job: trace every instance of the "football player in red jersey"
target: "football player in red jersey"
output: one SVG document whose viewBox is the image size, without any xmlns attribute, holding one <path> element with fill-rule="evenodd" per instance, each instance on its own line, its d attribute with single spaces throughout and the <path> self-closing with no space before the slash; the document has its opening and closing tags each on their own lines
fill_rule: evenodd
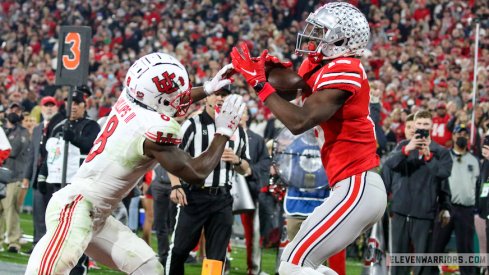
<svg viewBox="0 0 489 275">
<path fill-rule="evenodd" d="M 306 19 L 306 26 L 303 32 L 298 34 L 296 51 L 308 54 L 298 72 L 312 89 L 312 94 L 303 96 L 303 106 L 297 106 L 288 102 L 277 95 L 275 89 L 266 81 L 264 65 L 271 60 L 266 49 L 259 58 L 251 58 L 246 44 L 241 43 L 238 48 L 233 48 L 231 55 L 234 69 L 242 75 L 257 93 L 259 98 L 292 133 L 298 134 L 314 127 L 321 146 L 321 157 L 333 191 L 330 197 L 305 220 L 295 238 L 287 246 L 281 258 L 279 274 L 335 274 L 334 271 L 321 265 L 324 260 L 352 243 L 358 236 L 381 218 L 386 208 L 386 193 L 383 181 L 376 171 L 379 164 L 379 158 L 376 154 L 376 140 L 374 132 L 374 125 L 369 116 L 370 89 L 366 74 L 360 60 L 355 57 L 361 55 L 367 45 L 370 34 L 369 25 L 364 15 L 353 5 L 341 2 L 333 2 L 320 7 Z"/>
</svg>

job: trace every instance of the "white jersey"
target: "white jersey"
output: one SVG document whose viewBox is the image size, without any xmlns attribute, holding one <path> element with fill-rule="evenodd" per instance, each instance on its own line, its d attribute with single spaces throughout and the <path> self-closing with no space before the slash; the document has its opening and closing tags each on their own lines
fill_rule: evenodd
<svg viewBox="0 0 489 275">
<path fill-rule="evenodd" d="M 130 192 L 145 173 L 156 164 L 155 160 L 144 155 L 143 144 L 146 138 L 157 143 L 178 145 L 181 141 L 180 136 L 180 125 L 174 119 L 143 108 L 130 101 L 127 95 L 124 91 L 114 106 L 86 159 L 72 180 L 72 184 L 67 186 L 55 194 L 67 197 L 77 194 L 81 194 L 89 200 L 96 207 L 109 210 L 117 206 L 118 202 Z"/>
</svg>

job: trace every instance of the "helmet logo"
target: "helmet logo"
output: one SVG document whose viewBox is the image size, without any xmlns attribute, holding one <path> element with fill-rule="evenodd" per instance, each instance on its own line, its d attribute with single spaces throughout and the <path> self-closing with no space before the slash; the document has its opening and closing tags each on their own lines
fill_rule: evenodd
<svg viewBox="0 0 489 275">
<path fill-rule="evenodd" d="M 144 93 L 143 92 L 137 91 L 136 93 L 136 97 L 139 99 L 143 99 L 144 97 Z"/>
<path fill-rule="evenodd" d="M 174 83 L 175 73 L 169 74 L 168 72 L 164 72 L 162 75 L 163 79 L 161 79 L 157 76 L 153 77 L 152 80 L 160 93 L 170 94 L 176 91 L 180 87 L 177 87 Z M 183 87 L 184 81 L 182 77 L 179 77 L 179 82 Z"/>
</svg>

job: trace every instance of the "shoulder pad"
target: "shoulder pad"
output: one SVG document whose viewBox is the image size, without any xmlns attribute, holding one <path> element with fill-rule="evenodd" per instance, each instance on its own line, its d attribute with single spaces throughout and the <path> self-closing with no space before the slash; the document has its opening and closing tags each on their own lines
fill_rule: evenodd
<svg viewBox="0 0 489 275">
<path fill-rule="evenodd" d="M 168 116 L 152 112 L 143 123 L 146 123 L 144 136 L 149 140 L 156 143 L 161 144 L 172 144 L 177 145 L 181 143 L 180 129 L 181 127 L 179 123 L 174 119 Z"/>
<path fill-rule="evenodd" d="M 340 89 L 349 91 L 355 93 L 356 90 L 360 89 L 364 77 L 365 77 L 362 69 L 358 61 L 354 59 L 350 58 L 338 58 L 325 65 L 322 71 L 318 74 L 315 85 L 314 90 L 331 89 Z"/>
</svg>

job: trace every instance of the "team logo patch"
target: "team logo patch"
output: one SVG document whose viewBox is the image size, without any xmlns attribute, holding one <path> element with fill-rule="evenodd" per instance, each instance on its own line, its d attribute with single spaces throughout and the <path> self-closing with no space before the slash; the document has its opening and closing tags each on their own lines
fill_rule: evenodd
<svg viewBox="0 0 489 275">
<path fill-rule="evenodd" d="M 144 97 L 144 93 L 143 93 L 139 91 L 136 92 L 136 97 L 139 99 L 143 99 Z"/>
<path fill-rule="evenodd" d="M 160 93 L 163 93 L 170 94 L 174 92 L 178 89 L 178 85 L 176 85 L 175 80 L 176 75 L 173 73 L 169 74 L 168 72 L 165 72 L 161 74 L 163 78 L 161 79 L 157 76 L 153 77 L 152 80 L 155 85 Z M 183 86 L 185 81 L 184 81 L 183 77 L 180 76 L 177 80 L 178 81 L 180 86 Z"/>
</svg>

